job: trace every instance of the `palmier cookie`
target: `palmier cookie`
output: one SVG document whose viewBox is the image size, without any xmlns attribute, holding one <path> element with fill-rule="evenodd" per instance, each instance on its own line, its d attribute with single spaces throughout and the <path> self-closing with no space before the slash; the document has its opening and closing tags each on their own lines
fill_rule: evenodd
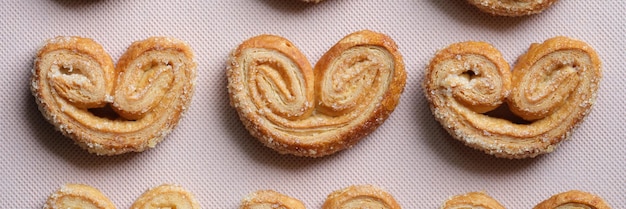
<svg viewBox="0 0 626 209">
<path fill-rule="evenodd" d="M 354 209 L 366 208 L 387 209 L 400 209 L 401 207 L 396 201 L 391 194 L 377 187 L 370 185 L 355 185 L 330 193 L 322 207 L 322 209 L 335 209 L 339 208 Z"/>
<path fill-rule="evenodd" d="M 424 93 L 429 102 L 433 115 L 452 136 L 469 146 L 499 157 L 510 158 L 519 158 L 534 157 L 540 154 L 551 152 L 562 141 L 568 137 L 577 124 L 588 114 L 594 102 L 601 77 L 601 62 L 593 48 L 584 42 L 565 37 L 554 37 L 541 44 L 532 44 L 527 53 L 520 56 L 512 72 L 500 52 L 488 43 L 480 42 L 466 42 L 453 44 L 438 52 L 428 66 L 423 85 Z M 511 112 L 523 118 L 526 122 L 514 122 L 484 114 L 496 108 L 506 102 Z"/>
<path fill-rule="evenodd" d="M 608 209 L 612 208 L 600 197 L 593 194 L 581 191 L 576 190 L 572 190 L 554 195 L 535 206 L 534 209 Z"/>
<path fill-rule="evenodd" d="M 115 205 L 99 190 L 90 186 L 81 184 L 66 184 L 50 195 L 45 204 L 43 208 L 46 209 L 77 208 L 88 209 L 116 209 Z"/>
<path fill-rule="evenodd" d="M 51 123 L 64 135 L 74 140 L 77 144 L 93 153 L 107 155 L 114 155 L 133 151 L 139 152 L 156 145 L 175 127 L 183 113 L 191 103 L 196 77 L 196 65 L 191 48 L 181 40 L 164 37 L 153 37 L 133 43 L 121 57 L 115 68 L 111 58 L 99 44 L 90 39 L 78 37 L 58 37 L 46 41 L 37 53 L 32 74 L 30 88 L 43 115 Z"/>
<path fill-rule="evenodd" d="M 283 154 L 287 153 L 300 156 L 318 157 L 331 154 L 351 146 L 373 131 L 385 121 L 397 105 L 406 81 L 406 75 L 402 58 L 393 40 L 384 34 L 366 30 L 349 34 L 326 52 L 313 68 L 302 53 L 287 39 L 272 35 L 261 35 L 246 40 L 233 51 L 230 56 L 227 72 L 230 103 L 237 111 L 241 120 L 250 133 L 265 145 Z"/>
<path fill-rule="evenodd" d="M 170 184 L 164 184 L 157 187 L 151 189 L 142 194 L 136 201 L 132 204 L 131 209 L 152 209 L 165 208 L 188 209 L 201 209 L 200 205 L 192 194 L 183 188 L 179 186 Z"/>
<path fill-rule="evenodd" d="M 508 16 L 521 16 L 534 14 L 539 13 L 546 9 L 558 0 L 466 0 L 471 4 L 475 6 L 484 12 L 489 13 L 493 15 Z"/>
<path fill-rule="evenodd" d="M 289 196 L 270 190 L 261 190 L 250 194 L 242 200 L 241 204 L 239 209 L 305 209 L 305 205 L 299 200 Z"/>
<path fill-rule="evenodd" d="M 441 209 L 501 209 L 506 209 L 499 202 L 490 196 L 483 192 L 471 192 L 466 194 L 458 195 L 451 197 L 447 200 L 444 203 L 440 208 Z"/>
</svg>

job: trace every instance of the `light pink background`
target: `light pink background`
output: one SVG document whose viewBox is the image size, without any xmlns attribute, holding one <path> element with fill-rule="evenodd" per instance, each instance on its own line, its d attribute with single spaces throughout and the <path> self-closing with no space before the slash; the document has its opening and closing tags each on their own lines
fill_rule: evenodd
<svg viewBox="0 0 626 209">
<path fill-rule="evenodd" d="M 330 192 L 354 184 L 373 184 L 388 190 L 404 208 L 438 208 L 448 196 L 473 191 L 486 191 L 508 208 L 527 209 L 554 194 L 573 189 L 585 190 L 602 196 L 615 208 L 626 208 L 626 132 L 625 127 L 626 73 L 626 3 L 621 0 L 562 0 L 541 14 L 518 18 L 496 17 L 482 13 L 462 0 L 330 0 L 316 5 L 287 0 L 196 0 L 182 1 L 154 0 L 6 0 L 0 3 L 0 56 L 4 63 L 1 79 L 0 138 L 0 200 L 6 208 L 40 208 L 49 194 L 63 184 L 69 182 L 90 184 L 100 189 L 120 208 L 128 208 L 145 189 L 164 183 L 177 183 L 195 194 L 203 208 L 236 208 L 245 195 L 259 189 L 272 189 L 300 199 L 310 208 L 319 208 Z M 242 126 L 234 110 L 228 106 L 225 71 L 228 52 L 245 39 L 261 33 L 277 34 L 292 40 L 314 64 L 324 52 L 345 35 L 361 29 L 370 29 L 388 34 L 397 42 L 404 57 L 408 76 L 407 85 L 396 110 L 379 129 L 352 148 L 328 157 L 313 159 L 279 155 L 253 139 Z M 534 42 L 539 42 L 557 35 L 565 35 L 584 40 L 596 48 L 603 61 L 604 75 L 594 109 L 572 136 L 553 153 L 532 159 L 520 160 L 498 159 L 466 147 L 449 136 L 432 117 L 420 86 L 427 63 L 437 50 L 455 42 L 470 40 L 488 41 L 501 50 L 506 60 L 512 63 Z M 30 71 L 37 46 L 44 40 L 59 35 L 75 35 L 93 38 L 104 46 L 115 61 L 131 42 L 151 36 L 173 36 L 187 41 L 196 52 L 198 64 L 198 83 L 191 107 L 176 129 L 154 149 L 141 153 L 109 157 L 90 155 L 54 130 L 41 116 L 28 89 Z"/>
</svg>

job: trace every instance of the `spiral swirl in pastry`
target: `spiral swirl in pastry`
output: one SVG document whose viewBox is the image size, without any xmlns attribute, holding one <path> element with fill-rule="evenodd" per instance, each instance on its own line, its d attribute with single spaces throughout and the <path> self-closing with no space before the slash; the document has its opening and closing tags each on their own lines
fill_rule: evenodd
<svg viewBox="0 0 626 209">
<path fill-rule="evenodd" d="M 382 124 L 396 107 L 405 84 L 406 76 L 402 59 L 395 43 L 386 35 L 370 31 L 359 31 L 345 37 L 324 54 L 313 69 L 303 54 L 288 40 L 279 36 L 267 35 L 256 36 L 245 41 L 231 53 L 227 70 L 228 88 L 231 104 L 237 111 L 241 120 L 250 133 L 267 146 L 280 152 L 302 156 L 317 157 L 331 154 L 351 146 Z"/>
<path fill-rule="evenodd" d="M 42 113 L 60 132 L 72 139 L 79 145 L 93 153 L 107 155 L 119 154 L 132 151 L 139 152 L 149 147 L 153 147 L 165 137 L 178 122 L 181 115 L 189 106 L 193 92 L 196 74 L 194 56 L 189 46 L 177 39 L 160 37 L 154 37 L 133 43 L 121 57 L 115 68 L 110 57 L 99 44 L 90 39 L 78 37 L 58 37 L 46 41 L 37 54 L 31 79 L 31 90 Z"/>
<path fill-rule="evenodd" d="M 43 208 L 46 209 L 69 208 L 94 209 L 116 209 L 115 205 L 99 190 L 90 186 L 81 184 L 66 184 L 50 195 L 45 204 Z"/>
<path fill-rule="evenodd" d="M 569 135 L 572 130 L 588 113 L 595 100 L 601 74 L 601 62 L 595 51 L 584 42 L 564 37 L 557 37 L 546 40 L 543 44 L 532 44 L 527 53 L 519 58 L 511 74 L 508 65 L 498 50 L 485 42 L 466 42 L 453 44 L 437 53 L 427 69 L 423 85 L 424 90 L 434 116 L 452 136 L 470 146 L 498 157 L 513 158 L 524 158 L 550 152 Z M 513 113 L 526 120 L 526 122 L 516 123 L 505 119 L 493 117 L 483 113 L 491 110 L 506 102 Z"/>
<path fill-rule="evenodd" d="M 242 209 L 305 209 L 304 204 L 299 200 L 277 192 L 270 190 L 261 190 L 256 192 L 252 193 L 242 200 L 241 204 L 239 208 Z"/>
<path fill-rule="evenodd" d="M 180 186 L 168 184 L 164 184 L 157 187 L 151 189 L 142 194 L 136 201 L 132 204 L 131 209 L 159 209 L 164 208 L 187 209 L 201 209 L 200 205 L 192 194 Z"/>
<path fill-rule="evenodd" d="M 498 201 L 494 199 L 485 193 L 481 192 L 472 192 L 465 194 L 461 195 L 457 195 L 449 198 L 439 209 L 505 209 L 505 207 L 501 205 Z"/>
<path fill-rule="evenodd" d="M 612 208 L 600 197 L 586 192 L 576 190 L 572 190 L 554 195 L 535 206 L 534 209 L 608 209 Z"/>
<path fill-rule="evenodd" d="M 370 185 L 354 185 L 343 189 L 335 191 L 329 194 L 325 202 L 322 207 L 322 209 L 335 209 L 339 208 L 350 209 L 371 208 L 384 209 L 401 209 L 401 206 L 396 201 L 391 194 L 377 187 Z"/>
<path fill-rule="evenodd" d="M 546 9 L 558 0 L 468 0 L 469 3 L 475 6 L 481 10 L 481 11 L 489 13 L 493 15 L 508 16 L 521 16 L 534 14 L 539 13 Z"/>
</svg>

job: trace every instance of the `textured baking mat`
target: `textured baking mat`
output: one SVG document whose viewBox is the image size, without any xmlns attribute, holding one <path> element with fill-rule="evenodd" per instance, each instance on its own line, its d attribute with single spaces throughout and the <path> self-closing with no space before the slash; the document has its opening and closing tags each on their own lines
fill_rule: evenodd
<svg viewBox="0 0 626 209">
<path fill-rule="evenodd" d="M 50 193 L 63 184 L 69 182 L 90 184 L 100 189 L 120 208 L 128 208 L 144 190 L 162 183 L 177 183 L 195 194 L 203 208 L 236 208 L 245 195 L 259 189 L 272 189 L 300 199 L 310 208 L 319 208 L 330 192 L 354 184 L 374 184 L 389 191 L 404 208 L 437 208 L 448 196 L 473 191 L 486 191 L 508 208 L 530 208 L 553 194 L 573 189 L 585 190 L 602 196 L 615 208 L 626 208 L 626 151 L 623 102 L 626 94 L 624 63 L 626 44 L 626 4 L 622 1 L 560 1 L 541 14 L 517 18 L 496 17 L 482 13 L 462 0 L 409 0 L 387 1 L 363 0 L 330 0 L 316 5 L 287 0 L 182 1 L 148 0 L 102 0 L 84 1 L 52 0 L 30 1 L 7 0 L 0 8 L 0 55 L 5 63 L 0 91 L 2 95 L 0 129 L 1 201 L 9 208 L 40 208 Z M 331 156 L 315 159 L 279 155 L 259 143 L 248 134 L 228 104 L 225 71 L 228 52 L 248 37 L 264 33 L 278 34 L 291 40 L 314 63 L 324 52 L 345 35 L 361 29 L 370 29 L 387 34 L 395 40 L 404 56 L 408 75 L 407 84 L 397 109 L 381 127 L 354 147 Z M 558 34 L 584 40 L 596 48 L 603 62 L 604 75 L 596 104 L 588 117 L 554 153 L 524 160 L 498 159 L 466 147 L 449 136 L 434 119 L 429 110 L 420 86 L 426 65 L 436 51 L 454 42 L 473 40 L 488 41 L 499 49 L 511 65 L 534 42 L 540 42 Z M 198 83 L 191 107 L 176 129 L 154 149 L 145 152 L 111 157 L 94 156 L 81 149 L 53 129 L 40 114 L 28 89 L 30 72 L 37 47 L 44 40 L 59 35 L 79 35 L 99 41 L 116 61 L 130 43 L 151 36 L 173 36 L 187 41 L 196 52 L 198 64 Z"/>
</svg>

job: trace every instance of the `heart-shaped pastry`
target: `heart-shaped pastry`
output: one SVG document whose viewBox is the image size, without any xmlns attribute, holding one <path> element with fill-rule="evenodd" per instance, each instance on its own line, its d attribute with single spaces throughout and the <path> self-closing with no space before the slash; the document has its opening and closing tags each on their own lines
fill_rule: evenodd
<svg viewBox="0 0 626 209">
<path fill-rule="evenodd" d="M 241 120 L 250 133 L 264 144 L 280 153 L 287 153 L 300 156 L 318 157 L 331 154 L 351 146 L 382 124 L 395 108 L 398 103 L 406 81 L 406 75 L 402 58 L 394 41 L 384 34 L 368 31 L 359 31 L 346 36 L 322 56 L 313 69 L 303 54 L 287 39 L 272 35 L 261 35 L 246 40 L 231 53 L 227 69 L 228 89 L 231 104 L 237 111 Z"/>
<path fill-rule="evenodd" d="M 512 72 L 500 52 L 488 43 L 480 42 L 466 42 L 453 44 L 442 50 L 438 51 L 428 66 L 423 85 L 424 93 L 429 102 L 433 115 L 452 136 L 469 146 L 499 157 L 510 158 L 526 158 L 553 151 L 558 144 L 569 136 L 572 130 L 588 113 L 595 100 L 598 87 L 601 77 L 601 62 L 595 51 L 585 42 L 565 37 L 554 37 L 541 44 L 533 44 L 525 55 L 520 56 Z M 489 112 L 505 102 L 514 114 L 525 120 L 515 121 L 496 117 Z"/>
<path fill-rule="evenodd" d="M 551 6 L 551 5 L 559 0 L 466 0 L 471 4 L 475 6 L 481 10 L 481 11 L 489 13 L 493 15 L 508 16 L 521 16 L 534 14 L 539 13 Z"/>
<path fill-rule="evenodd" d="M 600 197 L 590 193 L 576 190 L 569 191 L 557 194 L 542 202 L 535 206 L 534 209 L 581 209 L 585 208 L 602 209 L 610 209 L 610 206 Z M 450 197 L 439 209 L 455 209 L 459 208 L 470 209 L 504 209 L 505 207 L 501 205 L 498 201 L 483 192 L 471 192 L 466 194 Z"/>
<path fill-rule="evenodd" d="M 196 77 L 196 64 L 190 47 L 182 41 L 173 38 L 155 37 L 133 43 L 121 57 L 116 67 L 101 45 L 90 39 L 78 37 L 58 37 L 46 41 L 37 54 L 31 79 L 31 90 L 41 111 L 47 120 L 51 123 L 64 135 L 74 140 L 77 144 L 93 153 L 107 155 L 121 154 L 132 151 L 139 152 L 156 145 L 175 127 L 183 113 L 191 103 Z"/>
<path fill-rule="evenodd" d="M 43 208 L 46 209 L 69 208 L 94 209 L 116 209 L 115 205 L 99 190 L 88 185 L 80 184 L 66 184 L 50 195 L 46 203 Z M 175 208 L 180 209 L 200 209 L 200 205 L 192 194 L 180 186 L 169 184 L 164 184 L 147 191 L 136 200 L 131 207 L 131 209 Z"/>
</svg>

